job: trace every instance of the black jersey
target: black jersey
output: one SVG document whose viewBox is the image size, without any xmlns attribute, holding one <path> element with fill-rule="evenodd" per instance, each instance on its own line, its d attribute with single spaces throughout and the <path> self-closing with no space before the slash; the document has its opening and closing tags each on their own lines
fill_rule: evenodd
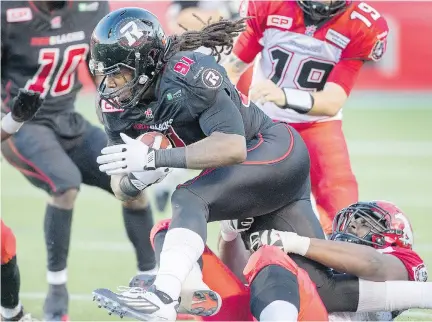
<svg viewBox="0 0 432 322">
<path fill-rule="evenodd" d="M 1 44 L 2 48 L 1 67 L 2 100 L 6 106 L 11 103 L 11 98 L 17 95 L 19 88 L 24 88 L 40 92 L 45 99 L 43 106 L 37 116 L 39 118 L 62 111 L 73 109 L 77 93 L 82 86 L 78 80 L 77 69 L 80 62 L 86 62 L 89 51 L 89 44 L 91 35 L 99 20 L 109 12 L 108 2 L 88 1 L 67 1 L 64 7 L 49 13 L 38 8 L 33 1 L 1 1 Z"/>
<path fill-rule="evenodd" d="M 170 59 L 158 81 L 156 89 L 156 98 L 151 102 L 145 105 L 140 103 L 136 107 L 122 110 L 113 108 L 104 101 L 99 102 L 99 111 L 107 133 L 112 143 L 121 143 L 122 141 L 119 135 L 122 132 L 132 137 L 136 137 L 143 133 L 150 131 L 158 131 L 167 135 L 175 146 L 185 146 L 196 142 L 208 136 L 215 130 L 223 133 L 244 135 L 247 140 L 251 140 L 261 131 L 271 126 L 272 122 L 258 107 L 238 92 L 229 79 L 224 68 L 217 63 L 214 57 L 195 52 L 179 52 Z"/>
</svg>

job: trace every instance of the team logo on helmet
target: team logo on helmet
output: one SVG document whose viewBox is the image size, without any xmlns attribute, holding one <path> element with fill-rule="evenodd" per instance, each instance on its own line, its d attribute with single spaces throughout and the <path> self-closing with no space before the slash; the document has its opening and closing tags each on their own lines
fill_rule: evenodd
<svg viewBox="0 0 432 322">
<path fill-rule="evenodd" d="M 143 22 L 137 19 L 132 18 L 128 18 L 123 20 L 117 24 L 115 31 L 119 40 L 119 44 L 123 47 L 128 49 L 133 48 L 139 48 L 143 46 L 147 42 L 148 34 L 149 32 L 145 30 L 148 28 Z"/>
</svg>

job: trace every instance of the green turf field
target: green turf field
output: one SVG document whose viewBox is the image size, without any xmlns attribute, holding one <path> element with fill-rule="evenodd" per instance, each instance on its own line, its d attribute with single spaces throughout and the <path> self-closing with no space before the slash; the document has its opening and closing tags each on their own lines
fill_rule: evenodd
<svg viewBox="0 0 432 322">
<path fill-rule="evenodd" d="M 410 215 L 415 231 L 416 250 L 423 256 L 428 264 L 432 268 L 432 237 L 429 229 L 432 222 L 432 190 L 431 186 L 432 178 L 432 107 L 429 100 L 425 99 L 416 101 L 395 99 L 391 100 L 378 96 L 372 99 L 366 99 L 357 94 L 345 109 L 345 121 L 344 126 L 352 158 L 353 167 L 359 181 L 361 198 L 387 199 L 395 202 Z M 70 318 L 77 321 L 100 320 L 116 321 L 117 317 L 110 317 L 90 300 L 93 288 L 104 287 L 114 288 L 119 285 L 126 285 L 129 279 L 135 272 L 135 263 L 132 248 L 129 244 L 123 226 L 120 204 L 109 195 L 94 188 L 83 187 L 78 199 L 74 214 L 72 239 L 69 261 L 69 290 L 71 294 Z M 3 160 L 2 167 L 1 214 L 4 220 L 16 233 L 18 244 L 18 257 L 22 275 L 22 300 L 27 310 L 33 313 L 37 318 L 42 318 L 42 304 L 46 289 L 45 276 L 45 261 L 46 257 L 43 235 L 43 217 L 46 197 L 44 193 L 35 189 L 16 171 Z M 90 119 L 96 122 L 92 98 L 81 98 L 78 104 L 80 110 Z M 415 311 L 402 319 L 432 320 L 432 312 Z M 213 223 L 209 229 L 209 244 L 214 248 L 218 227 Z M 157 218 L 161 218 L 169 214 L 157 214 Z"/>
</svg>

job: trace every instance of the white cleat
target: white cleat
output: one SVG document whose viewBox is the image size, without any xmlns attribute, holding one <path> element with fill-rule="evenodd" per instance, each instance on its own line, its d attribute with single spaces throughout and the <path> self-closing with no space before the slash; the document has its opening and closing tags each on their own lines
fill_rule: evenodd
<svg viewBox="0 0 432 322">
<path fill-rule="evenodd" d="M 110 315 L 113 314 L 120 316 L 122 318 L 126 316 L 142 321 L 175 321 L 177 316 L 177 309 L 179 305 L 179 301 L 173 299 L 165 293 L 156 289 L 154 285 L 147 290 L 135 287 L 129 288 L 125 288 L 123 292 L 119 293 L 115 293 L 107 289 L 98 289 L 93 292 L 94 299 L 98 302 L 99 306 L 108 310 Z"/>
<path fill-rule="evenodd" d="M 178 309 L 178 313 L 199 316 L 212 316 L 218 313 L 222 305 L 222 300 L 219 294 L 209 289 L 207 285 L 200 283 L 199 287 L 193 288 L 191 287 L 187 288 L 183 288 L 180 295 L 181 299 L 180 304 Z M 129 287 L 138 287 L 147 290 L 153 283 L 155 281 L 156 275 L 146 274 L 139 274 L 132 278 L 129 284 Z"/>
</svg>

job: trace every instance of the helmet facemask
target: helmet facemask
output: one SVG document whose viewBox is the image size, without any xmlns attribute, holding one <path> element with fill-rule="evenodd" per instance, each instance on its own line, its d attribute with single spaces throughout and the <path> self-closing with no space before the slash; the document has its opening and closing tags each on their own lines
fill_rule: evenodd
<svg viewBox="0 0 432 322">
<path fill-rule="evenodd" d="M 369 207 L 356 204 L 342 210 L 335 217 L 333 224 L 333 233 L 330 239 L 335 240 L 349 242 L 371 246 L 379 249 L 385 245 L 385 233 L 389 231 L 388 225 L 389 221 L 388 214 L 383 210 L 377 209 L 373 210 Z"/>
<path fill-rule="evenodd" d="M 149 88 L 161 70 L 162 64 L 160 61 L 156 62 L 150 55 L 143 61 L 139 52 L 135 52 L 135 58 L 133 64 L 119 63 L 104 68 L 103 63 L 90 60 L 90 69 L 94 75 L 103 77 L 99 85 L 98 90 L 100 97 L 116 108 L 121 109 L 132 108 L 136 106 L 144 94 Z M 117 85 L 114 89 L 109 87 L 110 80 L 107 78 L 112 78 L 112 82 Z M 150 72 L 146 73 L 148 69 L 153 71 Z M 151 66 L 154 68 L 147 68 Z"/>
</svg>

